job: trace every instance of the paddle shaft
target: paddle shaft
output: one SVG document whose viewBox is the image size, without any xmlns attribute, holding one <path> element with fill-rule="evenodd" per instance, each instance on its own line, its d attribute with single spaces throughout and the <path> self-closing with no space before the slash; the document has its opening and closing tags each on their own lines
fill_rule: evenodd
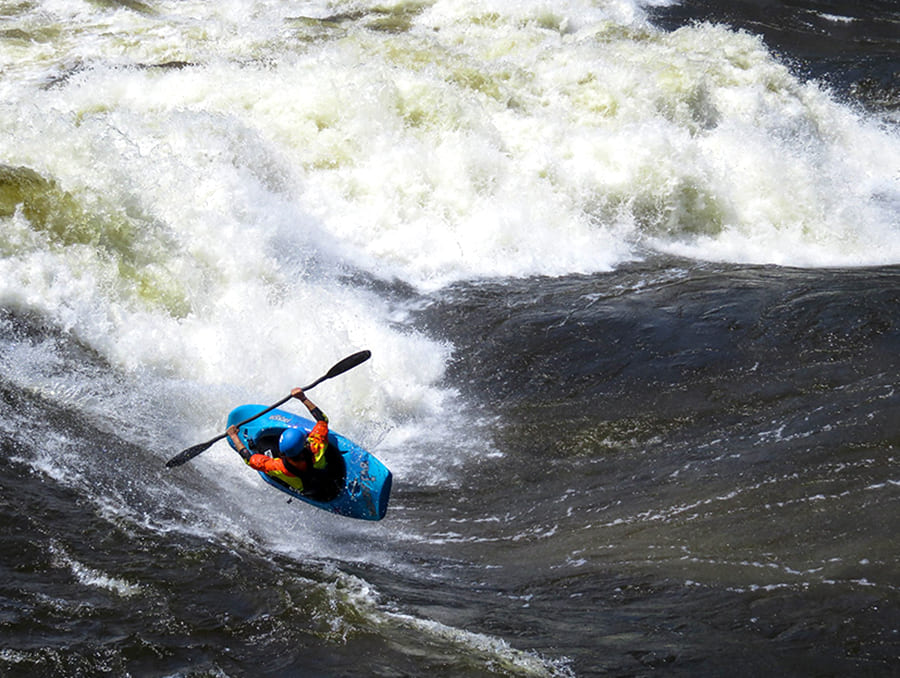
<svg viewBox="0 0 900 678">
<path fill-rule="evenodd" d="M 309 385 L 302 388 L 303 392 L 311 389 L 323 381 L 332 378 L 349 370 L 367 360 L 371 355 L 371 351 L 365 350 L 354 354 L 345 358 L 336 364 L 324 375 Z M 179 466 L 199 455 L 221 439 L 227 437 L 227 433 L 223 433 L 205 442 L 186 449 L 165 463 L 167 468 Z M 237 424 L 239 428 L 271 411 L 291 399 L 293 395 L 288 395 L 255 415 Z"/>
</svg>

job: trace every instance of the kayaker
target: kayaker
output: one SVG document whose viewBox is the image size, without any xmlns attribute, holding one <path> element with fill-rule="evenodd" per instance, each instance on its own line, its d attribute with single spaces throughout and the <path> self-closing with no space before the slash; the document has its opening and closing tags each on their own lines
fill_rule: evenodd
<svg viewBox="0 0 900 678">
<path fill-rule="evenodd" d="M 316 420 L 316 424 L 307 435 L 295 428 L 288 428 L 283 431 L 278 442 L 278 456 L 270 458 L 267 454 L 251 453 L 240 439 L 238 426 L 231 425 L 226 432 L 238 452 L 249 466 L 279 480 L 300 491 L 304 490 L 303 476 L 311 480 L 311 475 L 326 469 L 327 462 L 326 453 L 328 446 L 328 418 L 313 402 L 308 399 L 301 388 L 296 388 L 291 391 L 291 395 L 303 403 Z"/>
</svg>

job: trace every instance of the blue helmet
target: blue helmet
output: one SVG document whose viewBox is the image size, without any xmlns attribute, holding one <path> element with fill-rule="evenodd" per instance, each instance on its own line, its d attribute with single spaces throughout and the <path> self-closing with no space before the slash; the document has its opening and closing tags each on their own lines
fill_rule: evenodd
<svg viewBox="0 0 900 678">
<path fill-rule="evenodd" d="M 306 435 L 296 428 L 288 428 L 284 430 L 279 439 L 279 451 L 284 457 L 291 458 L 299 456 L 303 451 L 306 441 Z"/>
</svg>

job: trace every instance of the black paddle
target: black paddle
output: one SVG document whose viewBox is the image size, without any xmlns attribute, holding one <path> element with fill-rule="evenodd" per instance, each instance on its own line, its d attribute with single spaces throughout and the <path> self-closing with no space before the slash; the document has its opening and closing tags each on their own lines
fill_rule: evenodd
<svg viewBox="0 0 900 678">
<path fill-rule="evenodd" d="M 371 355 L 370 351 L 364 350 L 347 357 L 336 364 L 324 375 L 309 385 L 301 388 L 305 391 L 309 390 L 323 381 L 339 375 L 355 367 L 368 359 Z M 186 449 L 166 462 L 166 467 L 170 468 L 182 465 L 202 453 L 218 441 L 226 437 L 228 433 L 223 433 L 208 441 Z M 237 424 L 239 428 L 267 413 L 291 399 L 292 395 L 289 395 L 251 417 Z"/>
</svg>

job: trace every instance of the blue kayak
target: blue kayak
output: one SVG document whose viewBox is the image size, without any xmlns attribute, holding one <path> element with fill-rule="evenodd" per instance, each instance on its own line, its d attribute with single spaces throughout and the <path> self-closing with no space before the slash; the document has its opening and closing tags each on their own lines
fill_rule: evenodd
<svg viewBox="0 0 900 678">
<path fill-rule="evenodd" d="M 366 520 L 381 520 L 386 514 L 392 482 L 392 474 L 381 461 L 342 435 L 329 431 L 326 458 L 328 462 L 324 471 L 316 471 L 308 478 L 304 478 L 304 488 L 302 492 L 262 472 L 260 476 L 269 484 L 295 498 L 327 511 L 349 517 Z M 238 434 L 252 453 L 275 454 L 279 437 L 286 428 L 297 428 L 307 435 L 316 423 L 312 420 L 275 408 L 268 413 L 240 427 Z M 233 409 L 228 417 L 228 426 L 247 420 L 267 407 L 249 404 Z"/>
</svg>

